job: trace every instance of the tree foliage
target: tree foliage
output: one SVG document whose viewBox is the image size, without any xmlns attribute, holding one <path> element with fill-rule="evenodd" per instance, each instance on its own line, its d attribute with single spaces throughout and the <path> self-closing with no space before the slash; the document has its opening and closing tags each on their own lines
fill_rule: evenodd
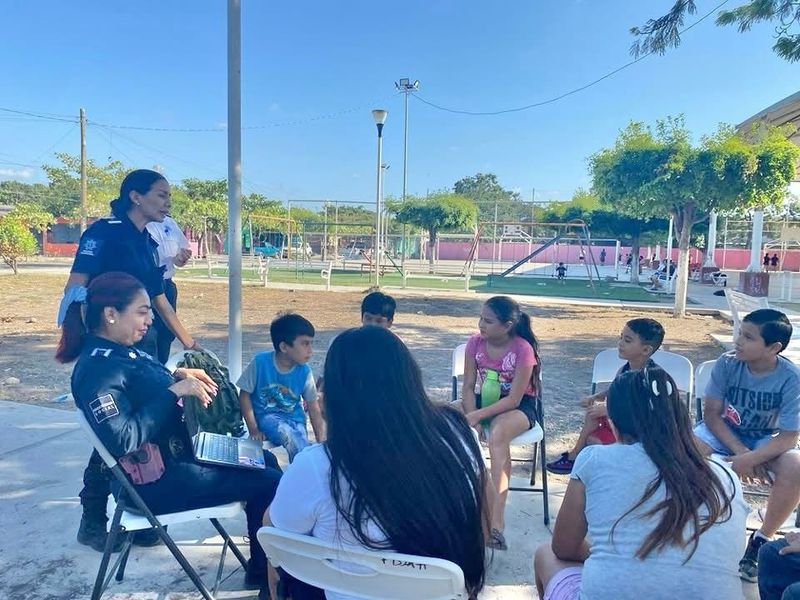
<svg viewBox="0 0 800 600">
<path fill-rule="evenodd" d="M 675 308 L 675 316 L 684 316 L 688 275 L 688 253 L 691 230 L 696 221 L 705 219 L 709 212 L 730 210 L 738 206 L 752 207 L 782 203 L 789 183 L 794 175 L 800 150 L 786 138 L 786 131 L 775 128 L 765 128 L 751 135 L 758 136 L 751 141 L 728 126 L 721 126 L 714 135 L 703 138 L 699 146 L 692 145 L 690 135 L 681 116 L 658 121 L 654 129 L 633 121 L 620 134 L 613 148 L 603 149 L 590 158 L 594 189 L 603 203 L 624 214 L 644 219 L 673 217 L 680 250 Z"/>
<path fill-rule="evenodd" d="M 790 62 L 800 61 L 800 3 L 796 0 L 750 0 L 730 10 L 722 10 L 718 13 L 716 21 L 717 25 L 736 25 L 740 33 L 748 31 L 757 23 L 767 22 L 775 25 L 775 43 L 772 48 L 778 55 Z M 685 17 L 696 12 L 695 0 L 676 0 L 666 15 L 648 20 L 642 27 L 631 27 L 631 33 L 639 38 L 632 44 L 631 53 L 638 57 L 654 52 L 661 54 L 671 47 L 677 47 L 681 41 L 680 36 Z"/>
<path fill-rule="evenodd" d="M 28 228 L 43 233 L 49 225 L 55 223 L 55 219 L 53 215 L 42 209 L 40 205 L 34 202 L 21 202 L 14 205 L 8 216 L 20 222 Z"/>
<path fill-rule="evenodd" d="M 57 153 L 56 158 L 60 161 L 61 165 L 42 165 L 48 179 L 48 194 L 40 207 L 44 210 L 57 216 L 76 217 L 81 213 L 80 193 L 80 157 L 66 153 Z M 102 166 L 90 159 L 87 162 L 87 216 L 101 217 L 110 214 L 109 202 L 118 196 L 120 183 L 129 170 L 119 161 L 111 161 Z"/>
<path fill-rule="evenodd" d="M 0 217 L 0 257 L 13 271 L 15 275 L 18 274 L 18 261 L 21 257 L 28 256 L 35 254 L 37 250 L 37 244 L 33 235 L 27 226 L 18 219 L 8 216 Z"/>
<path fill-rule="evenodd" d="M 429 236 L 429 260 L 432 269 L 434 258 L 434 250 L 439 232 L 447 230 L 462 230 L 475 227 L 478 214 L 478 209 L 470 198 L 455 194 L 441 193 L 425 198 L 409 198 L 398 207 L 396 219 L 400 222 L 418 226 L 426 230 Z"/>
<path fill-rule="evenodd" d="M 496 175 L 491 173 L 477 173 L 476 175 L 465 177 L 456 182 L 453 187 L 453 193 L 472 199 L 478 209 L 478 218 L 480 222 L 495 221 L 495 205 L 497 208 L 497 222 L 530 220 L 531 210 L 531 205 L 522 201 L 519 193 L 514 191 L 504 189 L 499 183 Z"/>
</svg>

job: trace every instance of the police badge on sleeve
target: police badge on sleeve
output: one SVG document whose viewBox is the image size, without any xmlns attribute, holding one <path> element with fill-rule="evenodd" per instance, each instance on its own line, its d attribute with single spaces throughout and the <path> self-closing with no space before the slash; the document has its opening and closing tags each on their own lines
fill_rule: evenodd
<svg viewBox="0 0 800 600">
<path fill-rule="evenodd" d="M 81 244 L 79 252 L 80 255 L 95 256 L 100 246 L 100 241 L 92 238 L 86 238 Z"/>
<path fill-rule="evenodd" d="M 119 415 L 119 411 L 112 395 L 110 393 L 97 398 L 89 403 L 89 407 L 97 423 L 99 424 L 115 416 Z"/>
</svg>

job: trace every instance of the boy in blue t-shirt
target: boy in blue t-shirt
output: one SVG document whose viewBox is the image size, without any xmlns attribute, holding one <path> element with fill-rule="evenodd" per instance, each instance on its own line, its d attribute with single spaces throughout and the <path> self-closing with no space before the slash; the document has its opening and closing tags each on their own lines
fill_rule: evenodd
<svg viewBox="0 0 800 600">
<path fill-rule="evenodd" d="M 309 445 L 302 401 L 306 402 L 309 416 L 317 442 L 323 441 L 325 436 L 324 422 L 317 400 L 317 392 L 312 372 L 308 362 L 312 354 L 312 344 L 315 333 L 314 327 L 308 320 L 297 314 L 285 314 L 273 320 L 269 328 L 274 350 L 258 353 L 247 366 L 237 382 L 240 392 L 240 406 L 251 438 L 261 441 L 267 440 L 286 449 L 291 463 L 296 454 Z"/>
<path fill-rule="evenodd" d="M 773 483 L 762 525 L 751 537 L 739 566 L 740 578 L 755 583 L 758 573 L 758 551 L 777 531 L 800 501 L 800 452 L 796 449 L 800 427 L 800 371 L 790 360 L 778 355 L 788 344 L 792 335 L 792 326 L 785 314 L 774 309 L 760 309 L 750 313 L 743 319 L 734 351 L 723 354 L 717 361 L 704 395 L 704 421 L 695 427 L 694 433 L 704 454 L 724 454 L 735 472 L 744 479 L 761 479 Z"/>
</svg>

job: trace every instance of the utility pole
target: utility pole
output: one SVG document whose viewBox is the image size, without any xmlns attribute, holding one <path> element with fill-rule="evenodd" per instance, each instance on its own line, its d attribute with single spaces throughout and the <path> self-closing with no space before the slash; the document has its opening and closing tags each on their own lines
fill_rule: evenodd
<svg viewBox="0 0 800 600">
<path fill-rule="evenodd" d="M 407 171 L 408 137 L 408 104 L 409 94 L 419 89 L 420 80 L 415 80 L 412 84 L 410 78 L 401 78 L 395 85 L 396 89 L 404 94 L 405 98 L 404 103 L 404 148 L 403 171 L 402 203 L 405 203 L 407 192 Z M 406 256 L 406 223 L 403 224 L 401 263 L 401 270 L 404 271 L 404 267 Z"/>
<path fill-rule="evenodd" d="M 79 118 L 80 126 L 80 179 L 81 201 L 81 218 L 80 222 L 81 234 L 87 229 L 87 197 L 88 193 L 87 170 L 86 143 L 86 121 L 84 108 L 80 108 Z"/>
</svg>

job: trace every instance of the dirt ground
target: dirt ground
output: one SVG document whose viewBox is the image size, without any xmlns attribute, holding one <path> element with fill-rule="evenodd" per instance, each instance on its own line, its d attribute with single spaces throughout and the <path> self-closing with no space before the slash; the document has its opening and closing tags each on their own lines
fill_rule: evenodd
<svg viewBox="0 0 800 600">
<path fill-rule="evenodd" d="M 680 321 L 663 314 L 600 307 L 524 304 L 523 308 L 532 315 L 536 335 L 540 341 L 544 380 L 544 401 L 549 454 L 553 455 L 576 437 L 582 417 L 577 401 L 589 391 L 593 356 L 602 349 L 614 346 L 620 329 L 629 318 L 648 315 L 661 321 L 667 330 L 664 348 L 687 356 L 694 364 L 717 357 L 722 351 L 710 334 L 728 332 L 731 326 L 714 317 L 690 316 Z M 0 278 L 3 300 L 0 304 L 0 399 L 71 409 L 73 404 L 52 400 L 68 392 L 71 366 L 59 365 L 52 359 L 59 335 L 54 323 L 65 275 L 24 274 Z M 398 301 L 396 331 L 413 352 L 421 366 L 431 397 L 444 401 L 449 395 L 451 350 L 476 330 L 481 297 L 433 293 L 429 296 L 405 295 L 399 290 L 394 294 Z M 311 365 L 315 372 L 321 371 L 328 340 L 339 330 L 358 324 L 361 292 L 296 291 L 245 286 L 243 293 L 243 343 L 245 364 L 255 352 L 270 348 L 268 325 L 277 312 L 289 310 L 303 314 L 313 322 L 317 330 L 316 350 Z M 199 283 L 183 281 L 179 283 L 179 316 L 200 343 L 225 359 L 227 352 L 227 286 L 217 283 Z M 19 383 L 9 383 L 9 378 L 19 379 Z"/>
</svg>

